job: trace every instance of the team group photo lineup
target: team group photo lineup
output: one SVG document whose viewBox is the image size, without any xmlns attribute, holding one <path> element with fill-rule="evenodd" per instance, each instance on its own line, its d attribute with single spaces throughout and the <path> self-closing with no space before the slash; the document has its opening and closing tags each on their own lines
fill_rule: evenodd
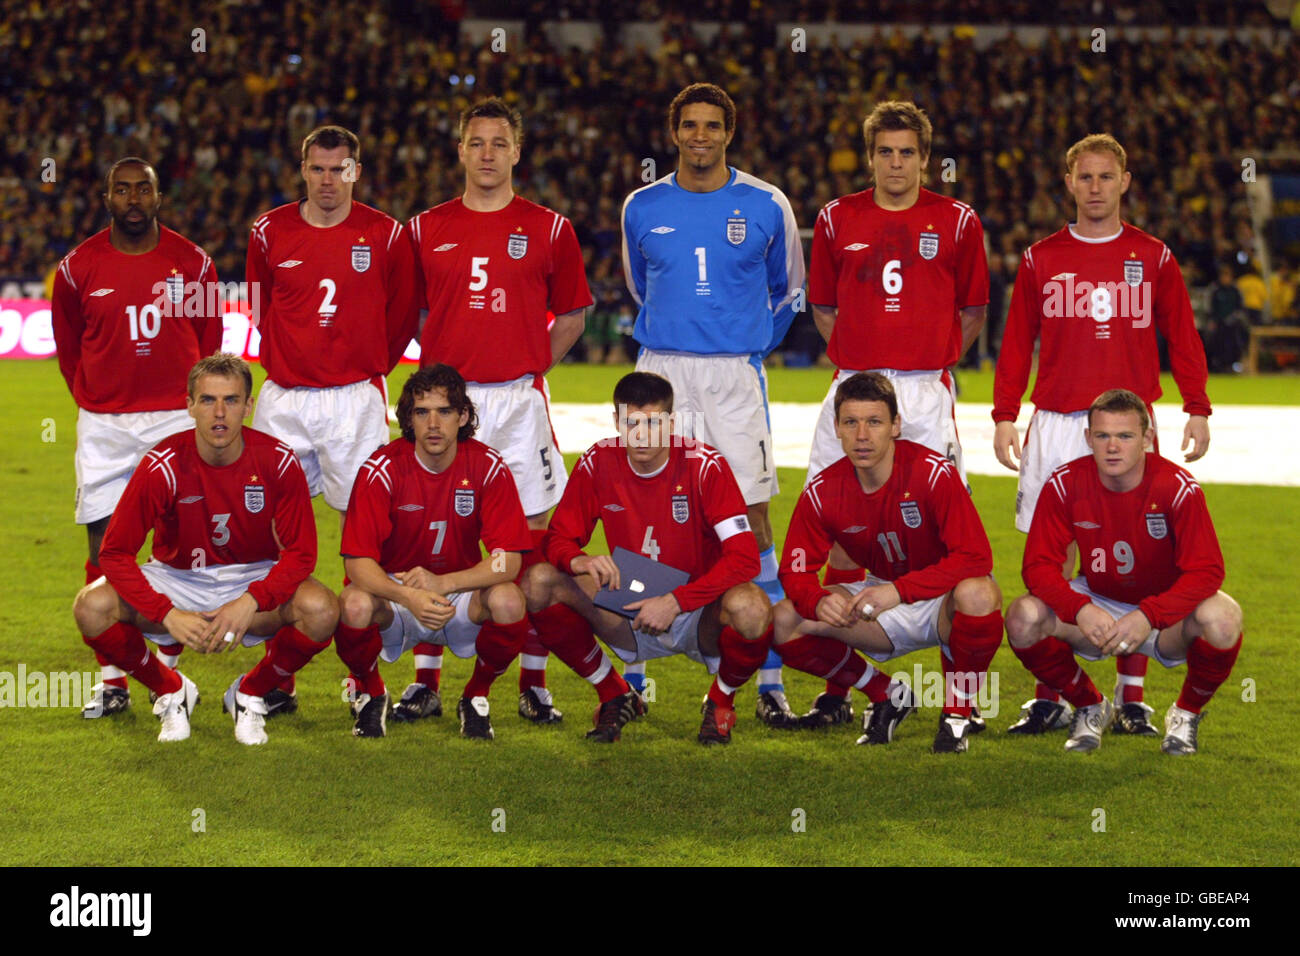
<svg viewBox="0 0 1300 956">
<path fill-rule="evenodd" d="M 627 194 L 586 197 L 614 211 L 636 363 L 604 397 L 607 436 L 584 449 L 554 425 L 547 374 L 579 343 L 600 307 L 591 256 L 570 218 L 516 194 L 515 169 L 530 148 L 519 98 L 479 95 L 447 123 L 460 166 L 442 173 L 448 199 L 402 220 L 362 202 L 373 143 L 334 123 L 272 147 L 300 166 L 301 194 L 249 221 L 244 275 L 221 275 L 206 249 L 171 228 L 160 155 L 102 156 L 105 229 L 80 237 L 55 270 L 50 297 L 58 367 L 76 404 L 75 523 L 86 528 L 85 586 L 69 599 L 73 621 L 101 676 L 80 717 L 101 721 L 148 706 L 163 743 L 185 742 L 219 701 L 239 744 L 275 746 L 276 717 L 309 709 L 328 731 L 374 739 L 454 710 L 461 737 L 481 740 L 573 725 L 594 745 L 635 739 L 639 722 L 654 722 L 654 660 L 680 654 L 701 665 L 698 743 L 763 749 L 762 727 L 799 734 L 861 720 L 860 746 L 888 746 L 898 733 L 933 735 L 934 754 L 979 753 L 978 735 L 1054 736 L 1066 752 L 1089 753 L 1114 733 L 1146 737 L 1167 756 L 1196 755 L 1201 720 L 1242 649 L 1243 609 L 1223 588 L 1225 563 L 1206 498 L 1189 467 L 1211 451 L 1207 357 L 1179 262 L 1162 240 L 1125 221 L 1125 193 L 1152 169 L 1131 168 L 1124 144 L 1105 129 L 1083 130 L 1064 154 L 1049 157 L 1066 219 L 1022 248 L 1000 337 L 990 414 L 996 460 L 1017 476 L 1014 513 L 1022 564 L 997 567 L 964 461 L 954 370 L 980 339 L 990 313 L 990 251 L 979 209 L 933 190 L 939 166 L 927 104 L 887 98 L 852 120 L 861 181 L 803 224 L 782 187 L 728 163 L 739 111 L 724 85 L 694 81 L 655 107 L 676 166 Z M 823 404 L 803 421 L 808 466 L 800 487 L 779 487 L 766 359 L 809 317 L 831 364 Z M 980 713 L 991 662 L 1004 643 L 1036 688 L 1011 719 Z M 243 356 L 223 350 L 224 288 L 237 283 L 257 325 L 263 384 Z M 1156 440 L 1162 346 L 1183 404 L 1181 448 Z M 911 653 L 942 672 L 942 704 L 932 708 L 889 664 Z M 299 695 L 295 675 L 309 665 L 346 674 L 344 699 Z M 231 654 L 227 686 L 200 687 L 184 673 L 188 658 Z M 591 685 L 588 699 L 557 700 L 546 680 L 553 658 Z M 489 710 L 491 687 L 518 663 L 518 721 Z M 1150 660 L 1182 676 L 1175 699 L 1147 702 L 1145 680 Z M 337 515 L 339 554 L 319 548 L 315 496 Z M 446 650 L 473 668 L 450 698 L 441 681 Z M 821 689 L 811 701 L 787 698 L 785 674 L 809 674 Z M 790 520 L 772 521 L 778 497 L 794 503 Z"/>
</svg>

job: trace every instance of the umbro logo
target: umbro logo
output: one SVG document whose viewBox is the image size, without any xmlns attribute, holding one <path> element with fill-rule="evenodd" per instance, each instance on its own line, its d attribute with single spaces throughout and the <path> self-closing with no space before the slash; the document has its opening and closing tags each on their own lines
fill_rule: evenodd
<svg viewBox="0 0 1300 956">
<path fill-rule="evenodd" d="M 405 504 L 398 507 L 397 510 L 405 512 L 412 512 L 420 510 L 423 510 L 424 506 L 420 504 Z"/>
<path fill-rule="evenodd" d="M 278 264 L 277 268 L 292 268 L 302 264 L 302 260 L 286 260 Z"/>
<path fill-rule="evenodd" d="M 616 504 L 606 504 L 603 508 L 616 512 L 620 512 L 624 510 L 623 506 Z"/>
<path fill-rule="evenodd" d="M 433 250 L 435 253 L 448 251 L 457 247 L 458 243 L 444 243 Z"/>
<path fill-rule="evenodd" d="M 191 495 L 193 496 L 188 496 L 179 500 L 179 504 L 190 504 L 203 500 L 203 495 Z"/>
<path fill-rule="evenodd" d="M 1075 277 L 1078 274 L 1069 272 L 1063 272 L 1052 277 L 1050 281 L 1064 281 Z"/>
<path fill-rule="evenodd" d="M 1099 524 L 1089 521 L 1074 521 L 1074 526 L 1089 530 L 1095 530 L 1100 528 Z"/>
<path fill-rule="evenodd" d="M 653 233 L 658 234 L 667 234 L 675 231 L 675 227 L 665 226 L 658 226 L 649 231 Z"/>
<path fill-rule="evenodd" d="M 844 251 L 859 251 L 868 248 L 870 244 L 866 243 L 853 243 L 844 247 Z"/>
<path fill-rule="evenodd" d="M 109 288 L 102 288 L 90 293 L 90 297 L 100 297 L 108 295 L 114 292 L 116 290 Z"/>
<path fill-rule="evenodd" d="M 848 528 L 843 529 L 843 533 L 848 534 L 858 534 L 868 529 L 864 526 L 853 526 Z"/>
</svg>

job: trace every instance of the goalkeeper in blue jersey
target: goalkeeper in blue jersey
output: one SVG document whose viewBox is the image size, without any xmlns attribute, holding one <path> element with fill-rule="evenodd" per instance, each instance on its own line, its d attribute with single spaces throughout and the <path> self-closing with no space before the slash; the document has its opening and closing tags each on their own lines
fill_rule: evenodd
<svg viewBox="0 0 1300 956">
<path fill-rule="evenodd" d="M 796 221 L 787 197 L 774 186 L 727 165 L 726 150 L 735 133 L 736 108 L 728 94 L 715 84 L 697 83 L 684 88 L 669 105 L 669 130 L 680 155 L 677 171 L 628 195 L 622 212 L 623 258 L 627 284 L 640 308 L 633 335 L 641 346 L 636 369 L 660 374 L 673 384 L 679 433 L 698 438 L 723 452 L 740 486 L 763 560 L 758 582 L 774 602 L 782 598 L 767 503 L 778 491 L 762 359 L 780 344 L 804 300 L 805 263 Z M 797 720 L 785 700 L 778 658 L 772 654 L 759 676 L 758 718 L 773 726 L 794 727 Z"/>
</svg>

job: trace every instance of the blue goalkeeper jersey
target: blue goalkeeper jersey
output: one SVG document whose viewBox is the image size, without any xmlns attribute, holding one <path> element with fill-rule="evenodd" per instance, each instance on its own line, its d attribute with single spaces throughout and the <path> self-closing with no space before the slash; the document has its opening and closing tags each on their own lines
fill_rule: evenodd
<svg viewBox="0 0 1300 956">
<path fill-rule="evenodd" d="M 796 222 L 789 201 L 779 189 L 749 174 L 730 168 L 731 176 L 726 186 L 708 193 L 690 192 L 677 185 L 675 172 L 630 194 L 623 207 L 623 260 L 628 287 L 640 307 L 633 334 L 642 346 L 657 350 L 710 354 L 765 355 L 781 343 L 793 320 L 796 300 L 802 308 L 805 264 Z"/>
</svg>

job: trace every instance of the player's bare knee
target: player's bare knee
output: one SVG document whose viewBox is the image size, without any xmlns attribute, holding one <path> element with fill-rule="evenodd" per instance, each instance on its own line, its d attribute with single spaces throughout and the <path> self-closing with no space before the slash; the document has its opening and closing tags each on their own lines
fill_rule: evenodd
<svg viewBox="0 0 1300 956">
<path fill-rule="evenodd" d="M 1197 622 L 1200 627 L 1202 637 L 1213 646 L 1220 649 L 1226 649 L 1233 646 L 1242 632 L 1243 622 L 1243 613 L 1237 602 L 1224 592 L 1220 591 L 1199 605 L 1194 613 Z"/>
<path fill-rule="evenodd" d="M 484 596 L 492 621 L 499 624 L 511 624 L 519 622 L 524 618 L 526 609 L 524 594 L 512 581 L 490 587 Z"/>
<path fill-rule="evenodd" d="M 999 587 L 991 577 L 986 576 L 977 578 L 969 578 L 961 580 L 954 590 L 954 603 L 957 611 L 970 616 L 985 616 L 1001 608 L 1002 597 Z"/>
<path fill-rule="evenodd" d="M 336 595 L 323 585 L 313 579 L 307 579 L 296 591 L 293 600 L 293 613 L 299 630 L 314 641 L 321 642 L 329 640 L 338 624 L 340 615 L 339 601 Z"/>
<path fill-rule="evenodd" d="M 1028 648 L 1044 637 L 1046 620 L 1041 603 L 1030 595 L 1024 595 L 1012 602 L 1005 615 L 1005 624 L 1009 643 L 1014 648 Z"/>
<path fill-rule="evenodd" d="M 109 627 L 117 617 L 117 595 L 108 585 L 86 585 L 78 594 L 74 601 L 73 610 L 75 620 L 81 633 L 91 638 L 96 637 Z"/>
<path fill-rule="evenodd" d="M 340 623 L 346 627 L 359 629 L 368 627 L 372 622 L 374 616 L 375 600 L 369 593 L 352 585 L 347 585 L 338 598 Z"/>
<path fill-rule="evenodd" d="M 754 640 L 760 637 L 771 624 L 771 604 L 765 593 L 754 582 L 746 582 L 729 589 L 724 594 L 722 600 L 722 609 L 726 621 L 747 640 Z"/>
<path fill-rule="evenodd" d="M 525 573 L 522 580 L 522 592 L 528 613 L 536 613 L 556 602 L 556 592 L 560 579 L 560 571 L 547 561 L 531 566 Z"/>
<path fill-rule="evenodd" d="M 803 619 L 789 599 L 784 599 L 776 604 L 773 610 L 773 626 L 774 630 L 773 645 L 776 646 L 787 642 L 796 636 L 796 631 Z"/>
</svg>

